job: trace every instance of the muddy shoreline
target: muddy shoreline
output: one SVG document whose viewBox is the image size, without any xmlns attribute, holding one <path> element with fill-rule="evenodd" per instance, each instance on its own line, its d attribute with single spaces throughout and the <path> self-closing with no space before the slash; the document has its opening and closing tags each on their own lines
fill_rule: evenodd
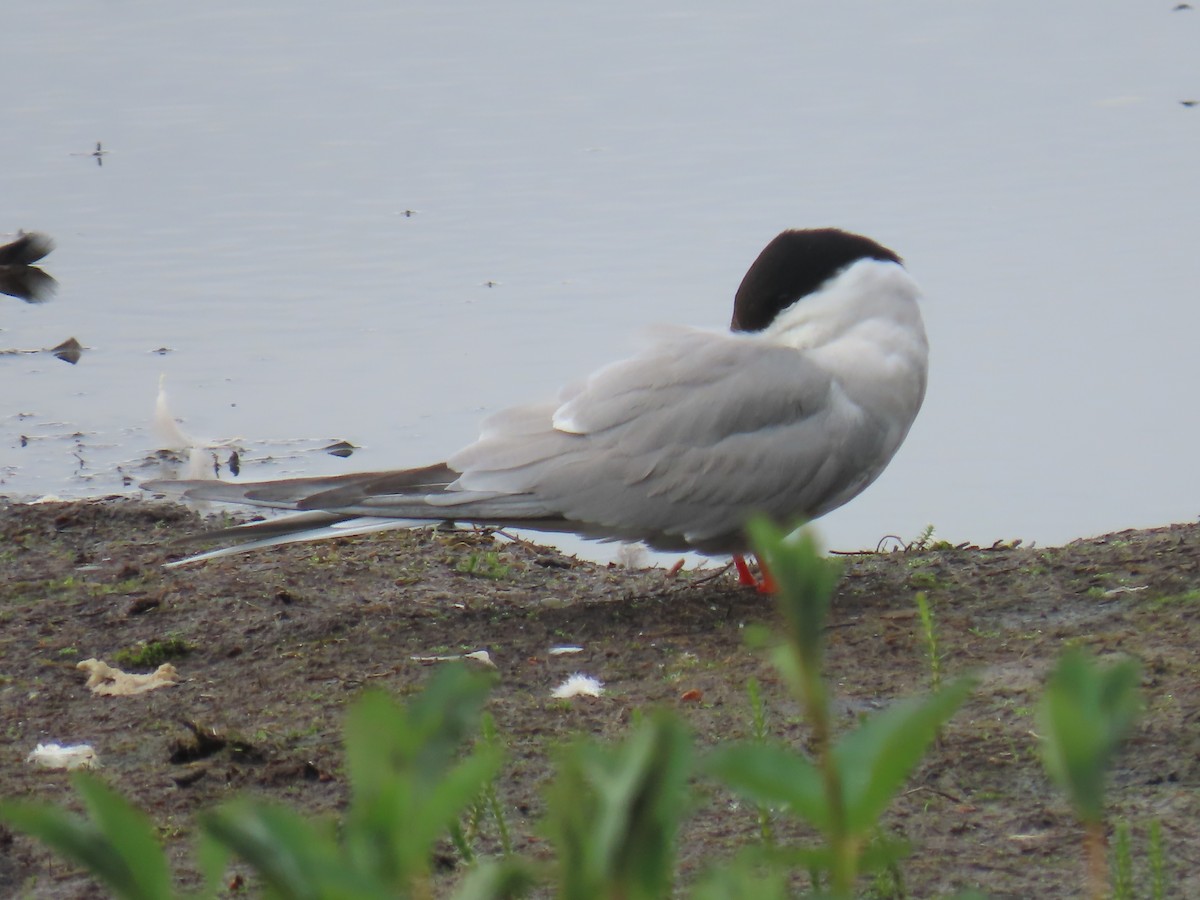
<svg viewBox="0 0 1200 900">
<path fill-rule="evenodd" d="M 316 811 L 336 810 L 346 800 L 339 729 L 346 703 L 368 684 L 406 695 L 421 684 L 436 664 L 413 659 L 488 650 L 500 676 L 488 706 L 510 751 L 499 787 L 519 851 L 538 856 L 546 849 L 534 832 L 552 747 L 578 733 L 617 737 L 636 710 L 667 705 L 686 718 L 701 746 L 748 733 L 750 712 L 744 686 L 752 676 L 762 683 L 773 734 L 803 742 L 807 729 L 770 667 L 743 642 L 743 626 L 772 621 L 771 602 L 723 577 L 596 565 L 545 548 L 475 532 L 400 532 L 281 548 L 175 569 L 160 565 L 184 552 L 171 542 L 207 527 L 197 515 L 177 505 L 115 499 L 33 505 L 0 503 L 0 794 L 73 803 L 66 776 L 25 762 L 37 742 L 90 742 L 102 759 L 106 778 L 149 812 L 166 836 L 185 884 L 193 879 L 191 822 L 195 812 L 242 790 Z M 1151 820 L 1161 819 L 1171 886 L 1179 897 L 1200 893 L 1200 525 L 1180 525 L 1082 540 L 1060 548 L 925 549 L 847 557 L 829 631 L 828 667 L 836 698 L 847 719 L 928 686 L 930 676 L 912 595 L 925 590 L 935 609 L 947 675 L 973 670 L 983 681 L 887 816 L 887 827 L 915 848 L 903 867 L 909 893 L 920 898 L 976 887 L 993 897 L 1078 897 L 1082 868 L 1078 827 L 1037 763 L 1033 708 L 1049 668 L 1067 643 L 1136 657 L 1142 665 L 1146 711 L 1111 777 L 1111 811 L 1133 826 L 1135 867 Z M 757 834 L 757 815 L 709 786 L 701 786 L 681 841 L 680 885 Z M 0 831 L 0 895 L 69 898 L 104 896 L 88 879 L 20 835 Z M 179 685 L 132 697 L 95 697 L 75 665 L 84 659 L 135 659 L 139 647 L 175 641 Z M 551 688 L 577 670 L 608 685 L 601 699 L 568 703 L 550 698 Z M 203 755 L 185 752 L 199 727 L 223 736 L 224 746 Z M 553 656 L 550 647 L 578 644 L 578 655 Z M 800 837 L 797 827 L 781 819 L 780 838 Z M 452 859 L 443 879 L 455 883 Z"/>
</svg>

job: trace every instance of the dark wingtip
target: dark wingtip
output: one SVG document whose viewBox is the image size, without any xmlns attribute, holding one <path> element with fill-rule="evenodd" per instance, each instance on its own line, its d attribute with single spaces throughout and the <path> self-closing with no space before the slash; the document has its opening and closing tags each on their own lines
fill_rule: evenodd
<svg viewBox="0 0 1200 900">
<path fill-rule="evenodd" d="M 835 228 L 786 230 L 768 244 L 747 271 L 736 294 L 731 329 L 744 332 L 760 331 L 770 325 L 779 312 L 820 288 L 825 282 L 849 265 L 861 259 L 873 259 L 903 263 L 896 253 L 867 237 Z"/>
<path fill-rule="evenodd" d="M 53 239 L 48 235 L 37 232 L 23 232 L 15 239 L 7 243 L 0 245 L 0 265 L 29 265 L 43 258 L 53 250 L 55 245 Z"/>
<path fill-rule="evenodd" d="M 8 265 L 0 264 L 0 293 L 12 296 L 29 303 L 42 303 L 52 298 L 57 291 L 58 283 L 53 277 L 38 267 L 23 265 Z"/>
</svg>

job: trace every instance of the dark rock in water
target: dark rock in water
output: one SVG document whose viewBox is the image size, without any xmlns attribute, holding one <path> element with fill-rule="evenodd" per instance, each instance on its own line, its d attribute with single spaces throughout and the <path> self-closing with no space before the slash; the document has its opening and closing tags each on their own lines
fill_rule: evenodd
<svg viewBox="0 0 1200 900">
<path fill-rule="evenodd" d="M 358 447 L 344 440 L 339 440 L 321 449 L 331 455 L 343 458 L 351 456 Z"/>
<path fill-rule="evenodd" d="M 73 337 L 66 340 L 49 350 L 56 358 L 67 362 L 73 365 L 77 363 L 82 355 L 84 348 L 77 339 Z"/>
</svg>

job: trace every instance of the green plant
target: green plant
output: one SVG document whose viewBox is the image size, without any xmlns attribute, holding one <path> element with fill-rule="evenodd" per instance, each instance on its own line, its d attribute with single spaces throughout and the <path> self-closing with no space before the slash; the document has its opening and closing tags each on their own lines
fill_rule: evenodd
<svg viewBox="0 0 1200 900">
<path fill-rule="evenodd" d="M 1163 900 L 1166 896 L 1166 875 L 1162 841 L 1161 822 L 1153 819 L 1149 825 L 1147 856 L 1141 880 L 1135 874 L 1132 830 L 1127 820 L 1122 819 L 1115 824 L 1112 852 L 1112 900 L 1133 900 L 1137 898 L 1147 896 L 1154 900 Z M 1139 884 L 1148 882 L 1148 889 L 1138 890 Z"/>
<path fill-rule="evenodd" d="M 1159 608 L 1180 605 L 1191 605 L 1200 602 L 1200 590 L 1190 590 L 1185 592 L 1160 596 L 1151 598 L 1145 604 L 1151 608 Z"/>
<path fill-rule="evenodd" d="M 384 693 L 366 693 L 351 707 L 346 724 L 347 767 L 352 794 L 341 828 L 331 817 L 307 817 L 280 805 L 238 798 L 200 816 L 202 835 L 198 856 L 206 878 L 205 896 L 212 896 L 231 855 L 240 856 L 256 873 L 269 896 L 293 898 L 384 898 L 433 896 L 430 864 L 434 842 L 457 826 L 458 819 L 497 772 L 502 751 L 488 741 L 463 754 L 464 739 L 475 730 L 490 679 L 456 664 L 443 667 L 404 708 Z M 86 819 L 48 805 L 7 803 L 0 805 L 0 818 L 44 841 L 62 855 L 80 863 L 125 900 L 156 900 L 172 896 L 169 866 L 150 821 L 96 778 L 81 773 L 73 779 L 89 813 Z M 462 882 L 460 898 L 513 896 L 533 882 L 532 865 L 508 859 L 479 866 Z"/>
<path fill-rule="evenodd" d="M 495 900 L 526 895 L 533 887 L 552 882 L 563 900 L 648 900 L 674 894 L 678 832 L 689 804 L 688 782 L 696 775 L 692 739 L 678 717 L 667 712 L 638 715 L 626 739 L 610 747 L 582 738 L 561 751 L 541 828 L 556 852 L 552 864 L 538 864 L 514 854 L 494 782 L 504 753 L 493 722 L 484 717 L 482 736 L 474 741 L 490 683 L 487 676 L 450 663 L 402 705 L 385 693 L 365 692 L 350 708 L 344 728 L 349 802 L 341 820 L 303 815 L 284 806 L 241 797 L 200 815 L 199 863 L 205 877 L 204 896 L 214 897 L 231 857 L 240 857 L 256 875 L 256 886 L 266 897 L 362 900 L 434 896 L 432 864 L 436 842 L 449 835 L 470 867 L 452 895 L 459 900 Z M 751 741 L 719 747 L 705 760 L 704 769 L 759 805 L 761 842 L 707 873 L 694 889 L 697 898 L 788 897 L 797 868 L 807 870 L 823 897 L 852 897 L 860 873 L 878 873 L 876 894 L 894 897 L 904 893 L 899 844 L 882 836 L 878 820 L 936 733 L 967 695 L 971 682 L 960 678 L 930 697 L 903 700 L 837 735 L 823 674 L 823 626 L 839 570 L 820 556 L 810 535 L 788 538 L 767 524 L 752 527 L 752 540 L 778 582 L 783 642 L 772 650 L 772 660 L 804 707 L 815 749 L 812 758 L 770 741 L 758 682 L 748 685 L 752 708 Z M 82 775 L 75 782 L 87 809 L 85 818 L 37 804 L 0 804 L 0 819 L 45 841 L 101 878 L 118 897 L 155 900 L 172 896 L 169 866 L 151 822 L 93 777 Z M 767 814 L 773 809 L 797 814 L 816 828 L 822 841 L 814 847 L 784 847 L 773 841 Z M 504 856 L 479 860 L 471 843 L 489 813 L 495 819 Z"/>
<path fill-rule="evenodd" d="M 80 816 L 51 805 L 21 802 L 0 802 L 0 820 L 43 841 L 60 855 L 84 867 L 118 896 L 127 900 L 158 900 L 172 896 L 170 869 L 153 825 L 148 818 L 94 775 L 79 771 L 70 780 L 85 804 L 86 816 Z"/>
<path fill-rule="evenodd" d="M 706 759 L 707 770 L 753 801 L 785 809 L 809 822 L 823 837 L 823 845 L 790 854 L 810 871 L 816 887 L 825 879 L 833 897 L 852 897 L 859 873 L 884 869 L 900 854 L 897 846 L 878 837 L 878 820 L 940 728 L 965 699 L 972 687 L 970 679 L 959 679 L 932 696 L 898 701 L 845 734 L 835 737 L 829 699 L 823 677 L 823 628 L 840 567 L 820 556 L 813 538 L 806 530 L 787 536 L 763 519 L 750 523 L 752 545 L 778 582 L 778 609 L 783 622 L 784 642 L 772 652 L 772 660 L 804 707 L 815 747 L 813 760 L 789 748 L 763 743 L 735 744 L 719 748 Z"/>
<path fill-rule="evenodd" d="M 944 540 L 934 540 L 935 528 L 933 524 L 928 524 L 915 539 L 904 546 L 904 551 L 909 552 L 942 551 L 956 549 L 954 545 Z"/>
<path fill-rule="evenodd" d="M 1162 831 L 1161 822 L 1157 819 L 1151 822 L 1149 838 L 1149 862 L 1152 900 L 1163 900 L 1166 896 L 1166 871 L 1165 858 L 1162 840 Z"/>
<path fill-rule="evenodd" d="M 751 739 L 756 743 L 765 743 L 767 739 L 766 718 L 766 710 L 758 680 L 754 678 L 750 678 L 747 684 L 747 693 L 751 708 Z M 774 842 L 774 838 L 771 820 L 771 810 L 767 804 L 757 804 L 760 837 L 764 844 L 770 847 Z"/>
<path fill-rule="evenodd" d="M 464 837 L 468 844 L 481 834 L 485 818 L 490 815 L 495 823 L 498 839 L 505 856 L 510 856 L 513 851 L 512 842 L 506 816 L 496 788 L 496 778 L 488 780 L 482 792 L 474 801 L 468 815 L 468 826 Z M 484 713 L 481 719 L 481 732 L 479 740 L 503 755 L 503 743 L 499 735 L 494 719 L 490 713 Z M 465 858 L 473 859 L 473 850 L 459 848 Z"/>
<path fill-rule="evenodd" d="M 132 647 L 120 649 L 112 655 L 115 665 L 131 668 L 155 668 L 168 661 L 187 655 L 193 648 L 185 641 L 173 635 L 162 640 L 142 641 Z"/>
<path fill-rule="evenodd" d="M 1124 819 L 1116 824 L 1114 831 L 1112 874 L 1112 900 L 1133 900 L 1133 879 L 1132 846 L 1129 823 Z"/>
<path fill-rule="evenodd" d="M 919 552 L 925 550 L 932 539 L 935 529 L 934 525 L 930 523 L 923 528 L 920 534 L 905 546 L 905 551 L 915 551 Z"/>
<path fill-rule="evenodd" d="M 639 722 L 625 741 L 611 749 L 586 740 L 577 741 L 560 754 L 557 777 L 547 793 L 547 814 L 542 831 L 557 849 L 556 879 L 561 900 L 649 900 L 670 895 L 673 881 L 677 831 L 684 811 L 686 781 L 691 773 L 692 748 L 689 734 L 675 715 L 660 711 Z"/>
<path fill-rule="evenodd" d="M 787 869 L 780 865 L 764 865 L 762 860 L 746 855 L 728 864 L 711 870 L 704 876 L 691 893 L 692 900 L 743 900 L 750 897 L 756 900 L 790 900 L 794 895 L 790 889 Z"/>
<path fill-rule="evenodd" d="M 922 628 L 930 670 L 931 686 L 935 692 L 941 688 L 941 658 L 933 615 L 930 605 L 924 592 L 918 592 L 915 597 Z"/>
<path fill-rule="evenodd" d="M 1079 649 L 1071 649 L 1062 656 L 1048 683 L 1039 708 L 1043 763 L 1050 776 L 1064 789 L 1085 830 L 1085 851 L 1089 895 L 1095 898 L 1107 896 L 1109 883 L 1104 824 L 1105 785 L 1107 771 L 1121 742 L 1134 723 L 1139 707 L 1138 691 L 1139 671 L 1135 662 L 1126 659 L 1103 670 Z"/>
<path fill-rule="evenodd" d="M 455 569 L 458 573 L 499 580 L 509 576 L 512 567 L 503 563 L 500 554 L 494 550 L 481 553 L 472 552 L 456 564 Z"/>
<path fill-rule="evenodd" d="M 909 576 L 908 583 L 910 587 L 932 591 L 938 589 L 940 585 L 935 574 L 927 571 L 918 571 L 913 573 Z"/>
<path fill-rule="evenodd" d="M 497 748 L 480 746 L 460 757 L 460 747 L 477 726 L 480 708 L 489 689 L 490 679 L 453 664 L 442 669 L 404 708 L 384 693 L 365 693 L 352 708 L 346 722 L 346 752 L 351 794 L 339 844 L 330 844 L 298 814 L 257 806 L 248 811 L 245 803 L 218 810 L 203 819 L 206 832 L 254 865 L 268 884 L 290 896 L 303 896 L 317 886 L 333 897 L 357 882 L 372 896 L 427 896 L 430 892 L 430 862 L 433 845 L 454 823 L 497 771 L 501 754 Z M 255 824 L 253 809 L 270 813 Z M 259 834 L 269 837 L 263 844 L 254 843 Z"/>
</svg>

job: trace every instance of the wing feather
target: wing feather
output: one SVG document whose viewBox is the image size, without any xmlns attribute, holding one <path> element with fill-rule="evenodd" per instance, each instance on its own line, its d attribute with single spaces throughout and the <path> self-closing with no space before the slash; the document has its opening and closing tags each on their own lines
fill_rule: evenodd
<svg viewBox="0 0 1200 900">
<path fill-rule="evenodd" d="M 504 419 L 492 419 L 482 439 L 451 458 L 447 464 L 463 473 L 451 488 L 464 494 L 443 499 L 466 513 L 476 492 L 496 505 L 506 496 L 537 498 L 543 508 L 619 535 L 643 535 L 660 547 L 696 543 L 738 544 L 744 519 L 756 509 L 787 518 L 819 515 L 876 454 L 883 437 L 824 370 L 793 348 L 750 342 L 742 335 L 679 329 L 642 354 L 607 367 L 567 393 L 552 415 L 543 407 L 540 433 L 533 418 L 517 414 L 511 433 Z"/>
</svg>

